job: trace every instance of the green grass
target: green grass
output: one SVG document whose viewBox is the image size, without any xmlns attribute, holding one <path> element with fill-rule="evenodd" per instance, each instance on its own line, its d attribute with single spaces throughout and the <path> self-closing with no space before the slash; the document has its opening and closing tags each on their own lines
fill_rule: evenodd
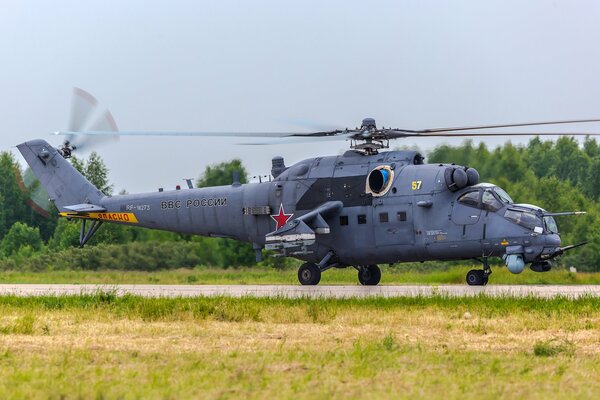
<svg viewBox="0 0 600 400">
<path fill-rule="evenodd" d="M 205 268 L 165 270 L 154 272 L 105 270 L 95 271 L 51 271 L 39 272 L 17 271 L 5 271 L 0 273 L 0 283 L 93 283 L 116 284 L 122 283 L 139 284 L 298 284 L 296 269 L 277 270 L 263 267 L 249 267 L 238 269 L 217 269 Z M 571 273 L 563 269 L 557 269 L 544 273 L 537 273 L 527 270 L 518 275 L 513 275 L 504 267 L 495 267 L 490 278 L 490 284 L 600 284 L 600 273 Z M 418 271 L 384 267 L 381 285 L 402 284 L 464 284 L 466 271 L 477 266 L 453 267 L 444 270 Z M 357 284 L 356 272 L 353 268 L 329 270 L 323 273 L 321 283 L 334 285 L 347 284 Z"/>
<path fill-rule="evenodd" d="M 257 398 L 431 398 L 460 399 L 531 398 L 598 398 L 600 386 L 596 378 L 600 372 L 600 299 L 585 297 L 577 300 L 493 297 L 457 298 L 434 297 L 346 299 L 168 298 L 119 297 L 110 292 L 99 292 L 93 295 L 28 297 L 0 296 L 0 398 Z"/>
</svg>

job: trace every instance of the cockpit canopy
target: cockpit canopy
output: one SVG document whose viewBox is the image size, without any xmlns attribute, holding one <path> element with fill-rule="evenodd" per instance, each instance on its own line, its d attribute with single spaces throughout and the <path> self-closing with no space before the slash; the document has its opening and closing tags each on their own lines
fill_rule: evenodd
<svg viewBox="0 0 600 400">
<path fill-rule="evenodd" d="M 458 198 L 459 203 L 472 207 L 480 208 L 485 210 L 494 212 L 499 210 L 505 205 L 514 203 L 511 197 L 500 187 L 490 184 L 479 184 L 472 187 Z"/>
<path fill-rule="evenodd" d="M 486 183 L 481 183 L 470 188 L 458 197 L 457 202 L 467 206 L 481 209 L 492 212 L 496 212 L 506 207 L 506 209 L 503 213 L 504 218 L 522 227 L 537 233 L 547 232 L 554 233 L 558 233 L 558 228 L 553 216 L 544 215 L 544 210 L 538 207 L 530 205 L 515 205 L 514 202 L 507 192 L 495 185 Z"/>
</svg>

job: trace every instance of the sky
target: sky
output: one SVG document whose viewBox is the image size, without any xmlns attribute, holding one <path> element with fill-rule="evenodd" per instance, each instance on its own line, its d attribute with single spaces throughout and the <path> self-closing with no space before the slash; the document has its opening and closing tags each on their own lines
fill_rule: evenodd
<svg viewBox="0 0 600 400">
<path fill-rule="evenodd" d="M 24 141 L 41 137 L 58 146 L 62 139 L 49 133 L 68 129 L 73 86 L 89 91 L 112 113 L 120 130 L 185 131 L 307 131 L 297 120 L 325 126 L 356 127 L 364 117 L 374 117 L 380 125 L 413 129 L 481 124 L 588 118 L 600 118 L 600 49 L 596 43 L 600 35 L 600 2 L 594 0 L 408 1 L 184 1 L 114 0 L 92 1 L 52 1 L 0 0 L 0 150 L 7 150 Z M 288 165 L 309 157 L 340 154 L 349 146 L 345 141 L 261 146 L 239 146 L 239 138 L 125 137 L 96 149 L 108 166 L 116 191 L 143 192 L 183 184 L 183 178 L 197 178 L 207 165 L 239 157 L 252 175 L 269 174 L 272 156 L 283 155 Z M 428 150 L 441 141 L 421 139 L 394 143 Z M 577 130 L 600 132 L 600 124 Z M 503 142 L 487 139 L 491 147 Z"/>
</svg>

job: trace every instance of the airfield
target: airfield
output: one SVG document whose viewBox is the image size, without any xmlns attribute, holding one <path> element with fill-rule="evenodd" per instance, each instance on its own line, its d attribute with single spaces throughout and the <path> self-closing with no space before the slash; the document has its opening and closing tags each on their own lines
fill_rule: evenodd
<svg viewBox="0 0 600 400">
<path fill-rule="evenodd" d="M 289 285 L 142 285 L 124 284 L 108 285 L 86 284 L 0 284 L 0 295 L 35 296 L 54 296 L 92 294 L 100 292 L 147 297 L 165 297 L 169 298 L 202 296 L 207 297 L 266 297 L 289 298 L 334 298 L 338 299 L 349 298 L 380 297 L 418 297 L 423 296 L 470 297 L 484 295 L 488 297 L 528 297 L 543 298 L 562 297 L 574 299 L 582 297 L 600 297 L 600 285 L 489 285 L 484 287 L 461 285 L 401 285 L 387 286 L 333 285 L 311 286 Z"/>
</svg>

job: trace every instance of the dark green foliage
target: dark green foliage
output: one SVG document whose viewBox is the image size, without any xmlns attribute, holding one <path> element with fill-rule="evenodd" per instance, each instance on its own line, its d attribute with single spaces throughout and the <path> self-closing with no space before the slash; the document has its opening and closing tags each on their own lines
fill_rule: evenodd
<svg viewBox="0 0 600 400">
<path fill-rule="evenodd" d="M 219 266 L 218 253 L 211 251 L 210 247 L 201 245 L 197 243 L 179 241 L 181 242 L 132 242 L 126 246 L 111 244 L 100 244 L 83 248 L 71 247 L 55 252 L 44 252 L 20 261 L 18 267 L 22 270 L 38 271 L 45 270 L 96 270 L 101 269 L 155 271 L 162 269 L 191 268 L 201 265 L 214 266 Z M 10 260 L 0 261 L 0 270 L 13 269 L 14 265 Z"/>
<path fill-rule="evenodd" d="M 0 247 L 1 253 L 5 256 L 11 256 L 25 249 L 28 253 L 37 252 L 42 249 L 43 242 L 38 228 L 32 228 L 21 222 L 15 222 L 8 232 L 4 237 L 0 243 Z"/>
<path fill-rule="evenodd" d="M 4 236 L 15 222 L 19 221 L 24 219 L 27 213 L 25 202 L 26 196 L 19 186 L 16 176 L 18 170 L 18 166 L 11 153 L 3 152 L 0 155 L 0 199 L 2 202 L 0 206 L 2 210 L 0 222 L 0 237 Z"/>
<path fill-rule="evenodd" d="M 234 171 L 238 171 L 240 183 L 247 183 L 247 172 L 240 159 L 235 159 L 228 162 L 224 162 L 210 166 L 207 166 L 203 174 L 197 181 L 196 186 L 201 188 L 203 187 L 231 185 L 233 181 L 232 177 Z"/>
<path fill-rule="evenodd" d="M 21 178 L 22 174 L 19 166 L 12 154 L 8 152 L 0 152 L 0 239 L 5 235 L 15 222 L 22 222 L 30 226 L 39 228 L 40 233 L 43 239 L 47 240 L 52 234 L 56 225 L 57 218 L 54 214 L 51 218 L 42 217 L 26 204 L 31 195 L 24 186 Z"/>
<path fill-rule="evenodd" d="M 71 164 L 97 188 L 101 190 L 106 195 L 112 195 L 113 185 L 109 184 L 108 177 L 108 173 L 109 171 L 101 157 L 94 151 L 91 153 L 86 162 L 75 157 L 71 158 Z"/>
</svg>

